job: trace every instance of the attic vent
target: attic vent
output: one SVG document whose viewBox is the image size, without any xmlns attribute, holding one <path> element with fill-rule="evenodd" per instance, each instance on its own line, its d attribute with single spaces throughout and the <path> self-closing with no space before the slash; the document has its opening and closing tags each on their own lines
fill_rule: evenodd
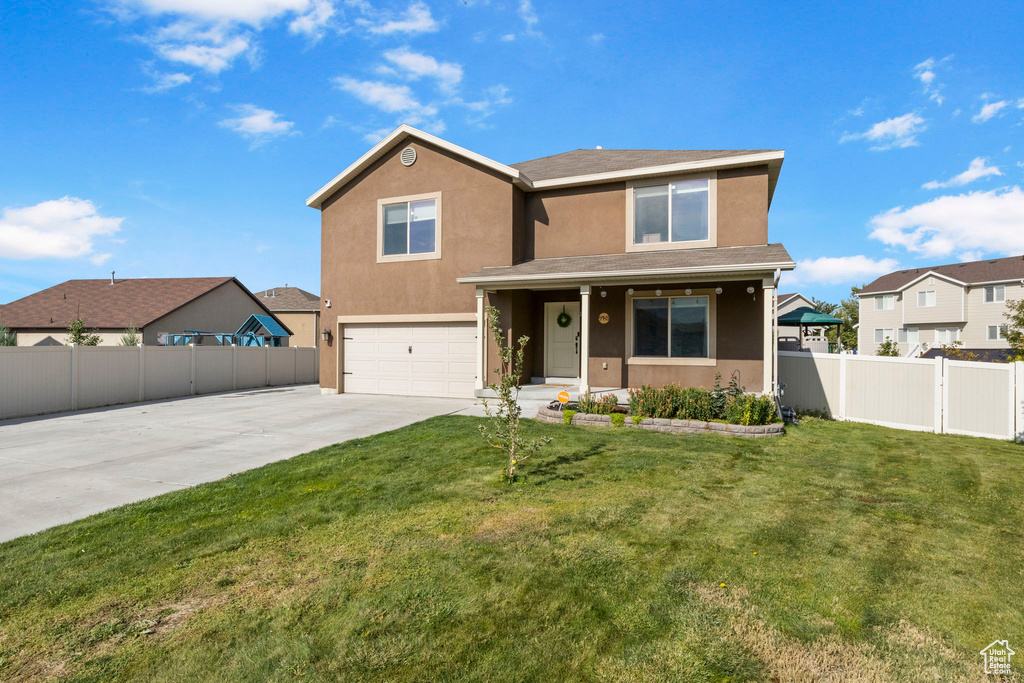
<svg viewBox="0 0 1024 683">
<path fill-rule="evenodd" d="M 410 146 L 403 149 L 400 156 L 401 162 L 404 166 L 410 166 L 414 164 L 417 158 L 416 150 Z"/>
</svg>

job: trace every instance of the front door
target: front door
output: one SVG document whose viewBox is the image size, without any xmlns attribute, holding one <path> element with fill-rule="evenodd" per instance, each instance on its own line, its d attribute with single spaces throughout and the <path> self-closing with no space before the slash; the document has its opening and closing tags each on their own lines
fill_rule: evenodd
<svg viewBox="0 0 1024 683">
<path fill-rule="evenodd" d="M 580 302 L 576 302 L 546 302 L 545 307 L 545 375 L 550 377 L 579 378 L 580 352 Z"/>
</svg>

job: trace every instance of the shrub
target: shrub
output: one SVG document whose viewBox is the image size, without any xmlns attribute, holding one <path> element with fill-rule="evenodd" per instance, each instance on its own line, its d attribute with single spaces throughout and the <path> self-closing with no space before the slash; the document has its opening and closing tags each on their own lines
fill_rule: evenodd
<svg viewBox="0 0 1024 683">
<path fill-rule="evenodd" d="M 734 398 L 729 404 L 726 417 L 729 423 L 741 425 L 763 425 L 770 424 L 776 418 L 776 409 L 774 397 L 769 395 L 764 396 L 748 395 L 743 395 Z"/>
<path fill-rule="evenodd" d="M 610 417 L 612 425 L 616 427 L 623 427 L 625 422 L 626 415 L 622 413 L 611 413 Z"/>
<path fill-rule="evenodd" d="M 82 318 L 80 317 L 72 321 L 69 321 L 67 329 L 68 335 L 65 340 L 65 344 L 75 344 L 81 346 L 97 346 L 101 340 L 97 329 L 88 330 Z"/>
<path fill-rule="evenodd" d="M 580 395 L 577 402 L 579 412 L 587 414 L 597 414 L 599 409 L 599 401 L 596 396 L 587 391 Z"/>
<path fill-rule="evenodd" d="M 613 414 L 618 405 L 618 397 L 614 394 L 607 394 L 601 399 L 600 414 Z"/>
<path fill-rule="evenodd" d="M 571 424 L 572 417 L 578 412 L 574 410 L 562 410 L 563 418 L 563 423 L 567 425 Z"/>
<path fill-rule="evenodd" d="M 0 346 L 17 346 L 16 333 L 9 328 L 5 326 L 0 321 Z"/>
<path fill-rule="evenodd" d="M 888 337 L 878 346 L 876 353 L 877 356 L 893 357 L 897 357 L 901 356 L 898 344 L 892 339 Z"/>
</svg>

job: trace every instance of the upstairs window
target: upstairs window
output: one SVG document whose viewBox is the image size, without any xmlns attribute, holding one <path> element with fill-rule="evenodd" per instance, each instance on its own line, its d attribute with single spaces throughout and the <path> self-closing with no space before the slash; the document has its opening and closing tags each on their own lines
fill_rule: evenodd
<svg viewBox="0 0 1024 683">
<path fill-rule="evenodd" d="M 672 249 L 713 246 L 717 244 L 715 220 L 715 177 L 708 177 L 679 179 L 660 182 L 645 181 L 641 184 L 627 185 L 627 250 Z"/>
<path fill-rule="evenodd" d="M 928 291 L 918 291 L 918 307 L 934 307 L 936 304 L 936 293 L 933 289 Z"/>
<path fill-rule="evenodd" d="M 984 299 L 985 303 L 996 303 L 1005 302 L 1005 285 L 997 285 L 993 286 L 985 286 L 985 297 Z"/>
<path fill-rule="evenodd" d="M 439 217 L 440 194 L 382 200 L 378 202 L 379 225 L 378 230 L 378 261 L 394 261 L 440 258 L 440 222 Z"/>
<path fill-rule="evenodd" d="M 879 295 L 874 298 L 874 309 L 878 311 L 885 310 L 894 310 L 894 295 L 889 295 Z"/>
</svg>

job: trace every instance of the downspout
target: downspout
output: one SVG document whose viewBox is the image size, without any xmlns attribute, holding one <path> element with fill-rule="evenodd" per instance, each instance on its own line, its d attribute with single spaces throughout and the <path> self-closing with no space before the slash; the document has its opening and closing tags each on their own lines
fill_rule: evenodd
<svg viewBox="0 0 1024 683">
<path fill-rule="evenodd" d="M 772 294 L 773 299 L 772 304 L 772 382 L 771 390 L 778 397 L 778 298 L 777 293 L 781 275 L 781 269 L 776 268 L 774 275 Z"/>
</svg>

